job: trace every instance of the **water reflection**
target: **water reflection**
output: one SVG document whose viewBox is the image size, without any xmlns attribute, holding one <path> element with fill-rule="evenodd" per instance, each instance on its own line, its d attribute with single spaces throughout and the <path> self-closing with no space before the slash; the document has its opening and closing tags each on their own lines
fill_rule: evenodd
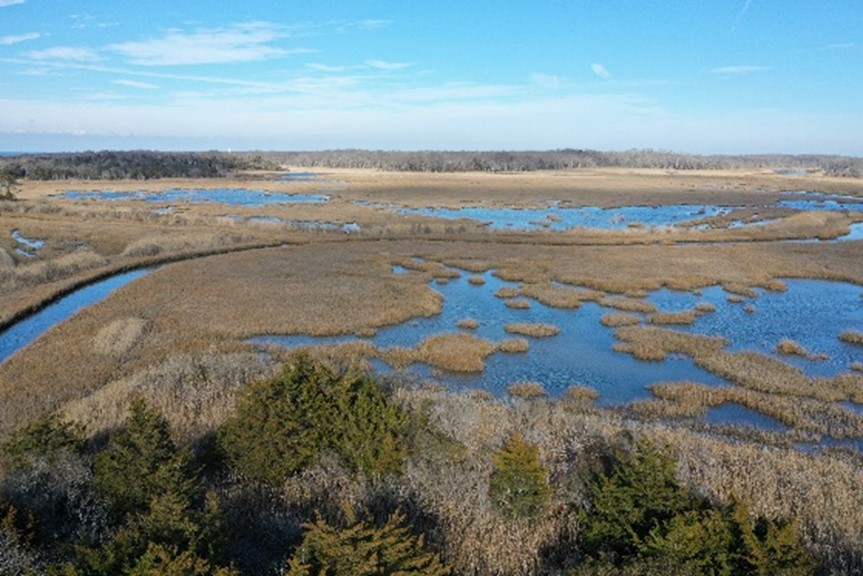
<svg viewBox="0 0 863 576">
<path fill-rule="evenodd" d="M 588 207 L 561 207 L 554 203 L 543 209 L 466 207 L 457 209 L 437 208 L 397 208 L 400 213 L 435 217 L 454 220 L 461 219 L 469 219 L 487 223 L 490 229 L 503 230 L 507 229 L 528 230 L 546 229 L 560 231 L 576 228 L 589 228 L 607 230 L 623 230 L 634 227 L 672 226 L 695 220 L 723 215 L 731 211 L 728 207 L 697 205 L 630 206 L 612 208 Z"/>
<path fill-rule="evenodd" d="M 839 334 L 847 330 L 863 331 L 863 287 L 848 283 L 820 280 L 789 279 L 784 281 L 788 291 L 776 293 L 756 288 L 757 297 L 741 303 L 728 302 L 728 293 L 718 286 L 704 289 L 700 295 L 663 289 L 648 296 L 661 310 L 680 311 L 691 309 L 699 302 L 708 302 L 716 308 L 716 312 L 699 316 L 691 326 L 684 326 L 677 329 L 700 334 L 725 337 L 730 343 L 728 350 L 752 350 L 776 357 L 801 369 L 811 376 L 829 376 L 848 371 L 853 363 L 863 361 L 863 347 L 839 341 Z M 804 347 L 811 357 L 777 354 L 777 347 L 783 339 L 790 339 Z"/>
<path fill-rule="evenodd" d="M 554 309 L 532 300 L 529 309 L 520 310 L 507 307 L 505 301 L 493 295 L 502 287 L 516 288 L 517 284 L 506 282 L 487 272 L 481 275 L 486 283 L 479 285 L 469 282 L 467 273 L 445 285 L 431 284 L 444 298 L 443 310 L 438 316 L 413 319 L 400 325 L 384 328 L 368 340 L 380 347 L 402 346 L 413 347 L 431 335 L 459 330 L 458 322 L 466 318 L 475 318 L 479 321 L 477 329 L 465 330 L 479 337 L 496 342 L 512 337 L 504 329 L 505 325 L 514 322 L 549 323 L 561 328 L 558 335 L 546 338 L 529 338 L 530 350 L 523 354 L 495 353 L 487 359 L 485 372 L 470 374 L 435 371 L 434 378 L 454 388 L 480 388 L 502 397 L 510 383 L 522 381 L 540 382 L 553 397 L 559 396 L 571 385 L 590 386 L 598 391 L 600 404 L 616 404 L 650 396 L 646 386 L 660 381 L 693 380 L 712 385 L 723 384 L 723 380 L 695 366 L 689 358 L 677 357 L 658 363 L 646 363 L 612 350 L 614 339 L 612 330 L 601 325 L 599 319 L 609 311 L 590 301 L 577 310 Z M 298 336 L 257 336 L 252 342 L 293 347 L 347 342 L 358 338 L 352 336 L 322 337 Z M 402 267 L 396 267 L 395 273 L 411 273 Z M 424 368 L 425 374 L 431 374 L 430 369 Z"/>
<path fill-rule="evenodd" d="M 115 290 L 131 281 L 149 273 L 150 269 L 142 269 L 119 274 L 80 289 L 66 296 L 35 314 L 15 324 L 0 334 L 0 362 L 31 343 L 49 329 L 66 320 L 82 309 L 104 299 Z"/>
</svg>

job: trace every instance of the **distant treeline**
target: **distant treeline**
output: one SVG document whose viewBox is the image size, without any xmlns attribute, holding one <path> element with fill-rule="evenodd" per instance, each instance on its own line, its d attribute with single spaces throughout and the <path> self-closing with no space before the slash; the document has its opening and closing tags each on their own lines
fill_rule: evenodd
<svg viewBox="0 0 863 576">
<path fill-rule="evenodd" d="M 285 165 L 329 168 L 366 168 L 394 171 L 437 172 L 512 172 L 607 167 L 671 169 L 675 170 L 761 168 L 822 171 L 829 176 L 863 177 L 863 158 L 842 156 L 810 155 L 695 155 L 648 149 L 606 152 L 580 149 L 564 149 L 544 151 L 392 151 L 344 149 L 343 150 L 280 152 L 207 152 L 181 153 L 142 151 L 112 151 L 26 155 L 0 159 L 0 168 L 14 168 L 18 177 L 36 180 L 89 179 L 151 179 L 177 177 L 202 178 L 218 178 L 241 170 L 258 169 L 275 169 Z"/>
<path fill-rule="evenodd" d="M 164 178 L 217 178 L 226 176 L 237 171 L 258 168 L 277 168 L 269 165 L 263 166 L 259 155 L 255 164 L 255 155 L 214 152 L 200 152 L 186 153 L 143 151 L 101 151 L 95 152 L 24 155 L 0 159 L 0 169 L 14 172 L 16 177 L 34 180 L 58 180 L 77 179 L 110 180 L 127 179 L 144 180 Z"/>
<path fill-rule="evenodd" d="M 650 149 L 606 152 L 580 149 L 564 149 L 544 151 L 380 151 L 346 149 L 314 152 L 261 152 L 258 157 L 277 164 L 313 167 L 346 168 L 368 168 L 397 171 L 438 172 L 466 172 L 470 171 L 505 172 L 611 167 L 689 170 L 703 169 L 708 170 L 746 168 L 766 168 L 823 171 L 830 176 L 863 177 L 863 158 L 842 156 L 806 155 L 693 155 Z"/>
</svg>

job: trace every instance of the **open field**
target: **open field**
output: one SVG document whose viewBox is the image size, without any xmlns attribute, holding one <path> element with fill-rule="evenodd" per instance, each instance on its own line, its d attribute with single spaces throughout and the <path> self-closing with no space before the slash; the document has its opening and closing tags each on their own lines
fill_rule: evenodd
<svg viewBox="0 0 863 576">
<path fill-rule="evenodd" d="M 98 437 L 122 424 L 131 397 L 138 393 L 163 412 L 180 440 L 194 444 L 231 417 L 237 393 L 249 382 L 272 376 L 289 353 L 276 347 L 256 348 L 248 339 L 260 335 L 371 336 L 390 326 L 437 315 L 445 302 L 434 286 L 465 280 L 470 290 L 486 290 L 499 279 L 516 284 L 488 292 L 500 307 L 571 309 L 601 307 L 601 324 L 615 329 L 615 349 L 648 363 L 679 355 L 728 383 L 717 387 L 698 382 L 656 383 L 649 398 L 614 407 L 599 407 L 589 382 L 576 382 L 559 401 L 548 400 L 540 382 L 512 381 L 506 400 L 487 399 L 483 393 L 452 395 L 430 387 L 395 386 L 396 396 L 470 453 L 444 462 L 414 461 L 408 470 L 412 490 L 422 487 L 424 503 L 462 532 L 445 550 L 465 570 L 503 569 L 526 574 L 562 517 L 549 515 L 537 529 L 506 535 L 506 526 L 488 514 L 485 500 L 476 500 L 477 518 L 461 515 L 442 492 L 451 488 L 468 500 L 478 498 L 469 487 L 434 486 L 429 469 L 441 466 L 477 485 L 489 474 L 487 458 L 510 430 L 520 428 L 541 450 L 555 482 L 571 472 L 572 456 L 598 442 L 610 444 L 629 434 L 645 434 L 675 455 L 679 479 L 723 505 L 737 495 L 754 501 L 758 514 L 801 517 L 803 540 L 827 562 L 863 558 L 860 506 L 863 458 L 854 450 L 804 454 L 793 448 L 794 443 L 863 438 L 863 377 L 859 370 L 828 377 L 810 377 L 784 360 L 817 357 L 817 351 L 787 339 L 777 343 L 778 358 L 749 351 L 732 351 L 721 338 L 679 332 L 717 307 L 697 300 L 699 291 L 716 286 L 758 314 L 758 289 L 783 292 L 783 279 L 806 278 L 844 281 L 863 287 L 863 242 L 785 242 L 842 235 L 856 219 L 852 212 L 768 212 L 771 221 L 751 227 L 658 228 L 629 228 L 624 230 L 496 231 L 477 223 L 394 213 L 385 207 L 539 206 L 553 200 L 579 207 L 707 203 L 752 209 L 777 200 L 784 189 L 863 196 L 863 182 L 852 179 L 778 176 L 769 171 L 685 172 L 611 169 L 520 174 L 421 174 L 325 169 L 319 181 L 285 183 L 264 172 L 229 180 L 118 182 L 24 182 L 17 201 L 0 204 L 0 327 L 76 287 L 121 270 L 150 266 L 156 269 L 64 322 L 0 365 L 0 437 L 51 412 L 82 424 L 90 437 Z M 524 338 L 486 339 L 477 335 L 490 321 L 469 309 L 444 332 L 428 336 L 410 347 L 379 347 L 360 339 L 312 349 L 315 356 L 337 365 L 381 360 L 397 370 L 421 362 L 436 371 L 482 373 L 490 356 L 501 352 L 517 360 L 567 327 L 529 321 L 506 324 L 505 331 Z M 167 213 L 137 201 L 62 200 L 50 194 L 75 189 L 151 190 L 197 187 L 248 187 L 276 192 L 319 193 L 326 186 L 329 202 L 248 207 L 186 203 Z M 764 433 L 707 426 L 700 420 L 708 410 L 730 404 L 743 406 L 786 425 L 787 433 Z M 695 302 L 686 310 L 663 310 L 646 297 L 662 287 L 694 293 Z M 524 537 L 530 545 L 494 559 L 477 552 L 478 541 Z M 18 254 L 11 231 L 46 242 L 32 259 Z M 358 230 L 304 228 L 295 222 L 357 223 Z M 859 348 L 863 325 L 839 335 L 840 341 Z"/>
</svg>

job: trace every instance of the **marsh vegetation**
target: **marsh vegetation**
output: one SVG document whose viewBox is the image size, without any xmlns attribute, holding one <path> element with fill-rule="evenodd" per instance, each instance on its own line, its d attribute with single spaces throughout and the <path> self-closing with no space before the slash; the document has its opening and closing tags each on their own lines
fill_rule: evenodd
<svg viewBox="0 0 863 576">
<path fill-rule="evenodd" d="M 7 356 L 0 364 L 0 572 L 94 574 L 181 572 L 200 574 L 324 573 L 386 557 L 390 569 L 420 574 L 793 573 L 847 574 L 863 564 L 863 408 L 863 263 L 858 239 L 830 243 L 859 222 L 860 180 L 828 176 L 830 158 L 806 163 L 806 172 L 776 173 L 747 162 L 745 171 L 693 169 L 732 159 L 695 159 L 687 171 L 595 168 L 610 160 L 572 152 L 560 157 L 590 161 L 581 171 L 501 173 L 493 166 L 474 172 L 382 172 L 328 168 L 344 161 L 324 152 L 292 180 L 273 170 L 284 157 L 242 158 L 256 172 L 230 173 L 214 163 L 213 180 L 111 180 L 115 200 L 62 197 L 62 192 L 106 190 L 104 182 L 36 180 L 21 174 L 16 200 L 0 203 L 0 319 L 5 327 L 92 282 L 129 271 L 139 277 L 43 333 L 27 346 L 12 345 L 12 330 L 0 334 Z M 668 227 L 620 220 L 612 230 L 564 228 L 567 210 L 641 207 L 659 214 L 694 205 L 720 206 Z M 507 229 L 420 213 L 421 209 L 546 211 L 537 227 Z M 261 197 L 327 198 L 326 202 L 233 202 L 141 201 L 167 190 L 259 190 Z M 72 171 L 64 178 L 114 178 L 110 162 L 97 154 L 81 166 L 102 166 L 100 175 Z M 481 164 L 512 167 L 541 157 L 516 153 L 509 158 L 478 155 Z M 61 168 L 68 159 L 41 158 L 28 165 Z M 134 157 L 110 160 L 136 171 Z M 129 476 L 149 478 L 132 487 Z"/>
</svg>

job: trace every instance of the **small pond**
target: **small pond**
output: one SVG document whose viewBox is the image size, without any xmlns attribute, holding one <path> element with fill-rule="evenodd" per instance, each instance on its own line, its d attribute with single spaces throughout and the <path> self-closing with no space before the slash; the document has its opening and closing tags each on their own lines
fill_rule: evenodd
<svg viewBox="0 0 863 576">
<path fill-rule="evenodd" d="M 381 348 L 396 346 L 413 347 L 430 335 L 456 331 L 459 320 L 472 317 L 478 321 L 478 328 L 465 331 L 495 342 L 509 338 L 503 327 L 512 322 L 548 323 L 560 328 L 560 334 L 545 338 L 528 338 L 530 351 L 520 354 L 495 353 L 487 359 L 484 373 L 464 374 L 435 370 L 423 365 L 410 366 L 409 371 L 422 378 L 432 378 L 454 389 L 484 389 L 501 398 L 511 383 L 529 381 L 541 383 L 552 397 L 559 397 L 570 385 L 582 385 L 598 390 L 600 405 L 614 405 L 651 397 L 646 387 L 657 382 L 688 380 L 710 385 L 729 385 L 726 381 L 694 365 L 690 358 L 674 355 L 662 362 L 643 362 L 613 350 L 613 330 L 600 325 L 601 316 L 614 311 L 589 301 L 577 309 L 554 309 L 532 300 L 528 309 L 512 309 L 494 295 L 501 287 L 518 288 L 517 284 L 505 282 L 488 272 L 481 274 L 485 284 L 470 283 L 468 272 L 445 284 L 431 284 L 444 298 L 442 314 L 429 318 L 417 318 L 396 326 L 384 328 L 367 340 Z M 691 311 L 697 303 L 711 303 L 717 310 L 700 316 L 690 326 L 670 326 L 671 329 L 727 338 L 730 351 L 755 350 L 795 366 L 811 376 L 831 376 L 848 371 L 854 362 L 863 362 L 863 347 L 845 343 L 837 338 L 843 330 L 863 330 L 863 288 L 848 283 L 813 280 L 786 280 L 786 292 L 756 290 L 757 296 L 738 303 L 729 302 L 729 294 L 720 287 L 709 287 L 697 294 L 660 289 L 646 297 L 662 311 Z M 727 404 L 709 409 L 704 419 L 709 424 L 744 424 L 772 431 L 788 429 L 784 424 L 740 405 Z M 254 337 L 253 343 L 291 347 L 345 342 L 360 339 L 354 336 L 319 337 L 295 335 Z M 775 348 L 785 338 L 794 340 L 813 355 L 809 358 L 779 355 Z M 377 371 L 390 371 L 384 362 L 372 362 Z M 397 266 L 393 273 L 410 275 L 411 271 Z"/>
<path fill-rule="evenodd" d="M 14 251 L 25 258 L 34 258 L 39 251 L 44 247 L 45 241 L 43 240 L 28 238 L 22 235 L 18 230 L 14 230 L 11 234 L 17 245 Z"/>
<path fill-rule="evenodd" d="M 691 221 L 727 214 L 732 209 L 727 207 L 696 205 L 630 206 L 612 208 L 586 207 L 561 207 L 552 202 L 547 208 L 541 209 L 467 207 L 458 209 L 432 208 L 397 208 L 400 213 L 435 217 L 453 220 L 468 219 L 486 223 L 491 230 L 535 230 L 544 229 L 560 231 L 576 228 L 587 228 L 607 230 L 623 230 L 634 227 L 672 226 Z"/>
<path fill-rule="evenodd" d="M 772 292 L 756 288 L 757 297 L 734 303 L 728 301 L 729 294 L 719 287 L 705 288 L 700 295 L 663 289 L 649 295 L 648 299 L 663 310 L 680 311 L 691 309 L 699 302 L 707 302 L 715 306 L 716 312 L 699 316 L 692 325 L 674 327 L 678 330 L 727 338 L 730 351 L 751 350 L 771 355 L 797 367 L 812 376 L 829 376 L 848 371 L 853 363 L 863 361 L 863 347 L 839 341 L 839 334 L 847 330 L 863 331 L 863 287 L 848 283 L 817 280 L 791 279 L 784 281 L 787 287 L 786 292 Z M 793 340 L 805 348 L 813 358 L 778 354 L 775 349 L 783 339 Z"/>
<path fill-rule="evenodd" d="M 725 403 L 715 407 L 708 408 L 703 420 L 708 424 L 719 425 L 740 424 L 754 428 L 771 432 L 784 432 L 790 430 L 789 426 L 775 419 L 748 408 L 739 404 L 731 403 Z"/>
<path fill-rule="evenodd" d="M 86 286 L 62 298 L 33 315 L 26 318 L 0 333 L 0 362 L 31 343 L 54 326 L 65 321 L 82 309 L 104 299 L 116 289 L 148 273 L 151 269 L 142 269 L 119 274 Z"/>
<path fill-rule="evenodd" d="M 399 213 L 436 217 L 450 220 L 469 219 L 484 223 L 492 230 L 543 230 L 561 231 L 577 228 L 582 228 L 619 231 L 634 227 L 643 228 L 691 225 L 697 228 L 704 226 L 695 223 L 702 219 L 726 215 L 737 207 L 710 205 L 696 205 L 626 206 L 610 208 L 588 207 L 570 207 L 552 201 L 543 209 L 463 207 L 458 209 L 444 208 L 408 208 L 367 203 L 371 206 L 386 207 Z M 863 199 L 849 196 L 811 192 L 783 192 L 780 201 L 764 207 L 781 207 L 804 211 L 863 212 Z M 757 220 L 753 222 L 735 221 L 729 226 L 733 228 L 763 225 L 767 220 Z"/>
<path fill-rule="evenodd" d="M 483 388 L 498 396 L 505 396 L 508 385 L 517 382 L 530 381 L 542 383 L 551 396 L 560 396 L 571 385 L 591 386 L 600 393 L 599 403 L 618 404 L 649 396 L 648 385 L 659 381 L 692 380 L 714 385 L 724 383 L 721 379 L 697 367 L 687 357 L 672 358 L 662 363 L 645 363 L 611 349 L 614 343 L 613 330 L 600 325 L 600 318 L 610 310 L 588 301 L 576 310 L 555 309 L 531 300 L 529 310 L 508 308 L 505 301 L 493 295 L 502 287 L 517 287 L 486 272 L 483 285 L 471 284 L 468 273 L 443 285 L 431 284 L 444 298 L 443 312 L 435 317 L 414 319 L 400 325 L 383 328 L 369 341 L 382 348 L 396 346 L 414 346 L 432 334 L 459 331 L 458 322 L 466 318 L 476 318 L 479 322 L 478 328 L 464 331 L 495 342 L 514 337 L 505 332 L 504 325 L 515 322 L 546 323 L 556 325 L 561 331 L 556 336 L 541 338 L 526 337 L 531 347 L 528 352 L 519 354 L 495 353 L 486 360 L 486 369 L 483 373 L 470 374 L 439 372 L 434 374 L 435 378 L 455 388 Z M 322 338 L 301 336 L 263 336 L 254 338 L 252 342 L 290 347 L 343 342 L 358 339 L 352 336 Z M 431 375 L 431 370 L 420 368 L 420 375 Z M 403 268 L 395 271 L 405 273 Z"/>
</svg>

